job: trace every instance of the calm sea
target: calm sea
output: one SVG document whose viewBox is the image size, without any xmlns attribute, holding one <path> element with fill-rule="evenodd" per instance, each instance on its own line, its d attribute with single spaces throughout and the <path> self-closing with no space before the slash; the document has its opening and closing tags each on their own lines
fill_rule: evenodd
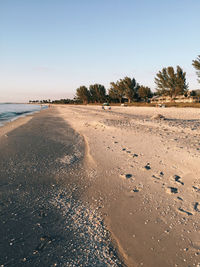
<svg viewBox="0 0 200 267">
<path fill-rule="evenodd" d="M 37 105 L 25 104 L 16 104 L 4 103 L 0 103 L 0 126 L 7 122 L 12 121 L 18 118 L 19 117 L 25 116 L 29 114 L 33 113 L 46 108 L 46 106 Z"/>
</svg>

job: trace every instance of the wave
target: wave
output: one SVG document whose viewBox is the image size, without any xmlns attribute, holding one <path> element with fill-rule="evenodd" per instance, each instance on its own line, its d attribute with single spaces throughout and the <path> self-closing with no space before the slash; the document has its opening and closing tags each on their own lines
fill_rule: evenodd
<svg viewBox="0 0 200 267">
<path fill-rule="evenodd" d="M 0 126 L 7 122 L 12 121 L 18 118 L 19 117 L 25 116 L 36 112 L 42 110 L 40 109 L 45 109 L 48 107 L 46 106 L 35 105 L 23 104 L 9 104 L 1 103 L 0 108 Z"/>
<path fill-rule="evenodd" d="M 33 109 L 32 111 L 28 111 L 14 112 L 6 112 L 0 113 L 0 120 L 6 120 L 14 118 L 20 116 L 30 113 L 34 112 Z"/>
</svg>

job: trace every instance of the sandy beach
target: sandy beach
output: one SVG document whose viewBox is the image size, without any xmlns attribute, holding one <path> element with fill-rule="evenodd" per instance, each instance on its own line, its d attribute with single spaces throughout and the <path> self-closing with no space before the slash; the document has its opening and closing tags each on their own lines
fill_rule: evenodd
<svg viewBox="0 0 200 267">
<path fill-rule="evenodd" d="M 19 119 L 0 128 L 1 135 L 0 140 L 0 261 L 0 267 L 38 266 L 122 266 L 122 262 L 113 246 L 111 237 L 96 207 L 82 199 L 89 187 L 84 165 L 85 157 L 85 148 L 84 139 L 70 127 L 54 109 L 49 109 L 33 115 Z"/>
<path fill-rule="evenodd" d="M 114 107 L 110 110 L 102 110 L 100 106 L 79 106 L 59 105 L 35 115 L 20 119 L 0 128 L 0 151 L 1 215 L 1 256 L 0 266 L 148 266 L 200 266 L 200 131 L 200 110 L 189 108 Z"/>
<path fill-rule="evenodd" d="M 88 177 L 90 177 L 90 188 L 87 194 L 86 198 L 93 201 L 99 208 L 121 254 L 125 259 L 127 266 L 198 266 L 200 262 L 200 179 L 200 156 L 199 152 L 200 146 L 199 132 L 200 120 L 200 110 L 189 108 L 176 108 L 112 107 L 111 111 L 103 111 L 100 106 L 61 106 L 57 108 L 62 117 L 78 132 L 84 137 L 87 148 Z M 158 119 L 160 113 L 165 119 Z"/>
</svg>

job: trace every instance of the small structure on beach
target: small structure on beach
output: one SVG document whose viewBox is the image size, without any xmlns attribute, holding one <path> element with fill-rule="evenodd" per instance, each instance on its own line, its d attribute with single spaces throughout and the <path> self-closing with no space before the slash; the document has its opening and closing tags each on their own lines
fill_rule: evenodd
<svg viewBox="0 0 200 267">
<path fill-rule="evenodd" d="M 198 103 L 200 102 L 200 98 L 199 96 L 183 95 L 180 95 L 176 96 L 172 98 L 169 96 L 155 96 L 151 98 L 151 103 L 159 104 L 170 103 L 174 102 L 177 103 Z"/>
</svg>

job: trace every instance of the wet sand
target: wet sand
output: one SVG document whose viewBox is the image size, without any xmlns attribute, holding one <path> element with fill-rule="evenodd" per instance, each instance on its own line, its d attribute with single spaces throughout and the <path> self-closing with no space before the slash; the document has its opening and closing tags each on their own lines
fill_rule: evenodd
<svg viewBox="0 0 200 267">
<path fill-rule="evenodd" d="M 75 132 L 57 112 L 55 108 L 53 108 L 34 115 L 26 117 L 7 125 L 0 129 L 0 245 L 0 266 L 108 266 L 123 266 L 113 245 L 111 237 L 105 226 L 100 213 L 97 208 L 88 197 L 87 193 L 91 185 L 85 165 L 85 143 L 83 137 Z"/>
</svg>

